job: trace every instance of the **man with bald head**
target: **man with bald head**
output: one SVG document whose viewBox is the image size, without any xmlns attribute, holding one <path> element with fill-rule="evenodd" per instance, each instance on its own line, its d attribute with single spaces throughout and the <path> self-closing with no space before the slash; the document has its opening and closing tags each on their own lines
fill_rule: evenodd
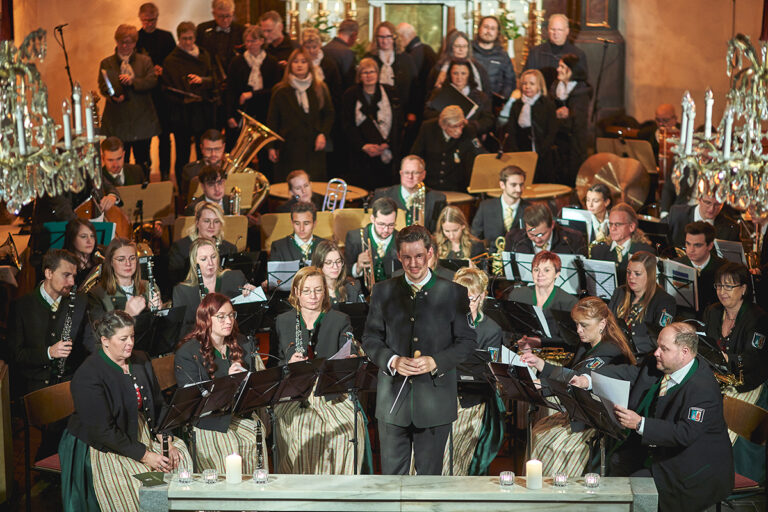
<svg viewBox="0 0 768 512">
<path fill-rule="evenodd" d="M 569 25 L 569 20 L 564 14 L 552 14 L 548 22 L 548 41 L 537 46 L 532 49 L 526 62 L 525 69 L 537 69 L 541 71 L 545 78 L 548 90 L 557 77 L 557 68 L 561 57 L 567 54 L 576 54 L 588 75 L 587 57 L 583 51 L 567 40 L 570 32 Z"/>
<path fill-rule="evenodd" d="M 418 78 L 415 82 L 414 88 L 416 89 L 413 94 L 421 101 L 425 99 L 427 94 L 426 85 L 427 77 L 431 70 L 435 65 L 437 60 L 437 56 L 434 50 L 428 45 L 423 43 L 420 39 L 414 27 L 404 22 L 397 25 L 396 29 L 398 38 L 403 45 L 404 51 L 410 55 L 418 71 L 417 74 Z"/>
</svg>

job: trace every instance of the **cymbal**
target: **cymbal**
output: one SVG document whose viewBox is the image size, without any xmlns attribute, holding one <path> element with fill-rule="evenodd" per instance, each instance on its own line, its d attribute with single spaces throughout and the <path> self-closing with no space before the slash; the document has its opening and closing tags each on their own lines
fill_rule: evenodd
<svg viewBox="0 0 768 512">
<path fill-rule="evenodd" d="M 650 177 L 639 161 L 631 158 L 623 158 L 611 153 L 598 153 L 588 158 L 579 169 L 576 180 L 576 190 L 582 206 L 585 206 L 586 194 L 589 187 L 596 183 L 602 183 L 608 187 L 611 192 L 613 203 L 625 202 L 637 210 L 644 205 L 650 186 Z"/>
</svg>

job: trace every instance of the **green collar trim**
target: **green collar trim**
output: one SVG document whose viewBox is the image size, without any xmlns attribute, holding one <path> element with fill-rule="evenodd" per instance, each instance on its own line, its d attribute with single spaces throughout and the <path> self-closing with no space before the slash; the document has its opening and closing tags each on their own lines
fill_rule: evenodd
<svg viewBox="0 0 768 512">
<path fill-rule="evenodd" d="M 104 351 L 103 347 L 100 347 L 99 354 L 104 361 L 106 361 L 107 365 L 118 371 L 121 375 L 125 373 L 122 368 L 107 355 Z M 128 361 L 129 369 L 130 374 L 130 361 Z"/>
<path fill-rule="evenodd" d="M 558 287 L 554 286 L 552 291 L 542 307 L 542 310 L 549 308 L 556 294 Z M 534 305 L 538 304 L 535 286 L 533 288 L 533 299 Z"/>
<path fill-rule="evenodd" d="M 326 313 L 325 311 L 322 311 L 315 321 L 312 330 L 315 330 L 321 323 Z M 300 312 L 297 312 L 298 316 L 299 314 L 300 325 L 302 329 L 306 329 L 307 328 L 303 319 L 303 317 Z"/>
</svg>

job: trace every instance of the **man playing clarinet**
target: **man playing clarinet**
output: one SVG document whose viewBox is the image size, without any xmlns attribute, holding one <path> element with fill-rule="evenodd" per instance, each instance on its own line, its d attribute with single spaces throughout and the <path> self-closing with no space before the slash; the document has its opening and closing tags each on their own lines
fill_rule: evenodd
<svg viewBox="0 0 768 512">
<path fill-rule="evenodd" d="M 425 227 L 416 224 L 399 232 L 396 238 L 397 253 L 404 270 L 404 275 L 375 284 L 373 288 L 363 341 L 365 351 L 379 368 L 376 411 L 381 447 L 382 474 L 406 474 L 410 468 L 412 449 L 417 475 L 441 474 L 443 454 L 452 423 L 457 417 L 457 381 L 455 368 L 472 353 L 475 343 L 475 332 L 468 317 L 469 305 L 466 288 L 438 277 L 428 268 L 428 262 L 434 251 L 432 237 Z"/>
</svg>

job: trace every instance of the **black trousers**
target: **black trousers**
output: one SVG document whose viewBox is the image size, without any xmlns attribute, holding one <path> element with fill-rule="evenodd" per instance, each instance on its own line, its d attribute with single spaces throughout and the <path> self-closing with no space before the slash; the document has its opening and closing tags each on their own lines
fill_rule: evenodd
<svg viewBox="0 0 768 512">
<path fill-rule="evenodd" d="M 412 425 L 408 427 L 401 427 L 379 420 L 378 424 L 381 449 L 381 460 L 382 474 L 391 475 L 404 475 L 409 474 L 412 448 L 413 450 L 416 473 L 420 475 L 442 475 L 442 470 L 445 446 L 451 430 L 452 424 L 423 428 L 417 428 Z"/>
<path fill-rule="evenodd" d="M 125 162 L 129 163 L 130 156 L 132 149 L 134 158 L 135 164 L 141 166 L 144 172 L 144 178 L 148 181 L 151 168 L 151 160 L 150 153 L 151 137 L 150 139 L 146 139 L 128 142 L 124 142 L 125 158 Z"/>
</svg>

